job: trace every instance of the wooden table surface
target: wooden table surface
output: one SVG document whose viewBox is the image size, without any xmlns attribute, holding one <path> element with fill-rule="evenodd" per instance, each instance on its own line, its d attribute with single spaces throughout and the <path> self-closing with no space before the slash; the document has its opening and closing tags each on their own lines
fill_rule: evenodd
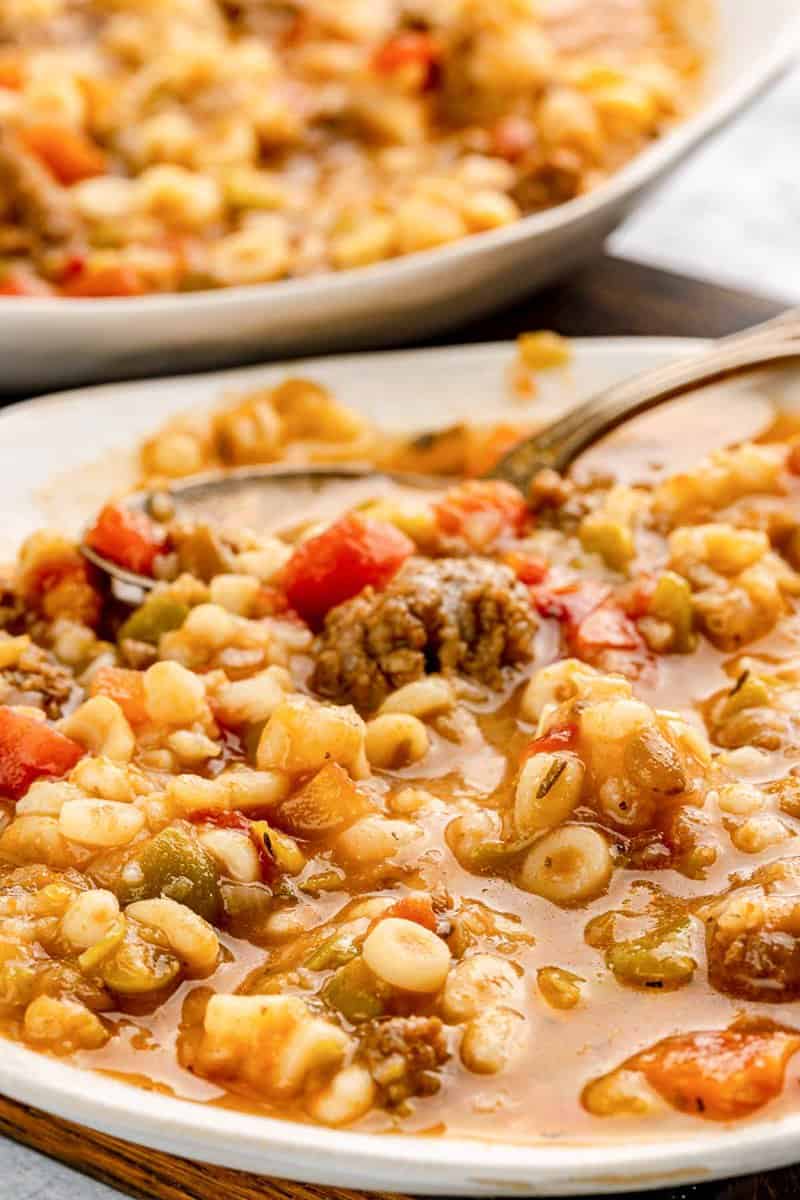
<svg viewBox="0 0 800 1200">
<path fill-rule="evenodd" d="M 783 306 L 767 297 L 733 291 L 606 256 L 580 271 L 573 277 L 514 308 L 437 338 L 434 344 L 501 340 L 526 330 L 550 328 L 571 336 L 623 335 L 722 336 L 774 315 Z M 0 1132 L 143 1200 L 363 1200 L 359 1193 L 292 1184 L 194 1164 L 138 1148 L 49 1117 L 39 1111 L 0 1098 Z M 800 1200 L 800 1168 L 767 1173 L 727 1182 L 696 1185 L 647 1194 L 658 1200 Z M 0 1178 L 0 1196 L 6 1195 Z"/>
</svg>

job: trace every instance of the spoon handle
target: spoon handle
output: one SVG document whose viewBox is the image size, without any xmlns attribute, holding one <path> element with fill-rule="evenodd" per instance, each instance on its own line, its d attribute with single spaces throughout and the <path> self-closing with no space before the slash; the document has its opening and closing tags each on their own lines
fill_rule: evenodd
<svg viewBox="0 0 800 1200">
<path fill-rule="evenodd" d="M 707 352 L 643 372 L 612 386 L 574 408 L 563 417 L 514 447 L 495 466 L 489 477 L 512 483 L 525 493 L 536 473 L 544 467 L 564 471 L 587 449 L 627 421 L 696 388 L 727 379 L 760 366 L 800 356 L 800 308 L 790 310 L 763 324 L 719 341 Z"/>
</svg>

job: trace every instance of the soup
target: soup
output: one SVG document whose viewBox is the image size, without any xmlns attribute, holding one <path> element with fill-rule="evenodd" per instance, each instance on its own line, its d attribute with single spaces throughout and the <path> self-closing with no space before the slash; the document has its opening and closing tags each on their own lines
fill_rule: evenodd
<svg viewBox="0 0 800 1200">
<path fill-rule="evenodd" d="M 624 458 L 629 483 L 604 476 L 602 451 L 572 479 L 542 472 L 527 494 L 476 478 L 523 430 L 464 426 L 408 441 L 376 430 L 310 380 L 236 397 L 216 413 L 175 420 L 140 448 L 142 479 L 152 487 L 147 511 L 108 504 L 88 535 L 93 549 L 153 582 L 135 608 L 116 600 L 71 542 L 44 530 L 23 545 L 0 606 L 0 1019 L 5 1036 L 107 1073 L 199 1101 L 342 1127 L 527 1139 L 659 1136 L 796 1108 L 800 955 L 800 782 L 797 749 L 800 456 L 793 424 L 784 420 L 671 476 L 664 445 L 648 481 Z M 215 466 L 350 459 L 442 475 L 438 491 L 362 491 L 338 511 L 293 512 L 290 535 L 264 529 L 257 510 L 228 511 L 224 524 L 182 511 L 169 483 Z"/>
</svg>

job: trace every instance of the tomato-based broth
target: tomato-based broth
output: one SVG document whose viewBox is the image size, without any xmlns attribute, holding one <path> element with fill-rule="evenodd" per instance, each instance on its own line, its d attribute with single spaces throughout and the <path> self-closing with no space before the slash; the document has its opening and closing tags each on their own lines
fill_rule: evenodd
<svg viewBox="0 0 800 1200">
<path fill-rule="evenodd" d="M 796 753 L 800 628 L 800 453 L 793 419 L 773 420 L 762 398 L 743 408 L 735 447 L 712 449 L 669 473 L 674 423 L 646 424 L 592 453 L 568 479 L 543 471 L 527 493 L 476 478 L 525 428 L 461 426 L 409 440 L 377 430 L 313 382 L 296 379 L 172 421 L 139 449 L 141 480 L 151 491 L 146 512 L 109 503 L 88 535 L 94 551 L 156 582 L 135 608 L 121 604 L 69 540 L 45 530 L 27 540 L 0 597 L 0 1015 L 3 1033 L 32 1047 L 184 1098 L 335 1126 L 520 1139 L 659 1136 L 796 1108 L 800 1037 L 800 784 Z M 278 462 L 360 462 L 442 475 L 442 488 L 428 492 L 359 483 L 305 514 L 290 504 L 292 535 L 281 536 L 242 496 L 239 526 L 232 501 L 221 522 L 182 510 L 169 484 L 212 468 Z"/>
</svg>

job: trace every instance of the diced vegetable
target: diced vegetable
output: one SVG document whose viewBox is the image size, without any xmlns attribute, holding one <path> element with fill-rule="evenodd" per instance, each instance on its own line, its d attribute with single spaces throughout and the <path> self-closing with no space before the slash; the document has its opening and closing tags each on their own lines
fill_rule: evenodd
<svg viewBox="0 0 800 1200">
<path fill-rule="evenodd" d="M 277 820 L 292 833 L 301 837 L 316 838 L 327 837 L 345 828 L 368 810 L 366 799 L 353 782 L 348 774 L 338 763 L 330 762 L 323 767 L 297 791 L 280 805 L 277 811 Z"/>
<path fill-rule="evenodd" d="M 109 667 L 99 669 L 92 679 L 90 691 L 92 696 L 102 695 L 110 697 L 120 706 L 131 725 L 138 725 L 147 722 L 148 716 L 145 700 L 143 675 L 140 671 Z"/>
<path fill-rule="evenodd" d="M 437 920 L 430 897 L 416 894 L 404 897 L 395 903 L 383 913 L 381 919 L 392 917 L 397 917 L 412 921 L 423 926 L 433 932 L 437 931 Z"/>
<path fill-rule="evenodd" d="M 340 1012 L 347 1020 L 356 1023 L 381 1016 L 385 1009 L 384 999 L 381 993 L 386 994 L 386 990 L 367 967 L 362 957 L 358 956 L 339 968 L 325 986 L 322 993 L 325 1001 Z"/>
<path fill-rule="evenodd" d="M 622 571 L 635 555 L 635 544 L 632 530 L 620 520 L 614 519 L 601 513 L 592 513 L 581 522 L 579 533 L 582 548 L 588 553 L 596 553 L 614 570 Z"/>
<path fill-rule="evenodd" d="M 81 970 L 88 975 L 96 972 L 102 962 L 121 945 L 126 935 L 127 923 L 124 915 L 120 914 L 113 923 L 111 927 L 101 940 L 83 951 L 78 960 Z"/>
<path fill-rule="evenodd" d="M 608 585 L 595 580 L 585 580 L 580 582 L 556 589 L 542 588 L 535 592 L 535 602 L 540 615 L 562 621 L 570 633 L 576 632 L 582 621 L 605 601 L 610 596 L 611 590 Z"/>
<path fill-rule="evenodd" d="M 94 525 L 87 535 L 87 543 L 96 551 L 113 562 L 135 573 L 151 576 L 156 557 L 164 550 L 166 534 L 143 513 L 119 505 L 109 504 L 102 509 Z"/>
<path fill-rule="evenodd" d="M 549 566 L 546 560 L 532 555 L 528 555 L 516 552 L 512 552 L 505 556 L 505 562 L 515 573 L 521 582 L 532 587 L 537 586 L 543 582 L 548 574 Z"/>
<path fill-rule="evenodd" d="M 138 271 L 134 267 L 124 264 L 96 264 L 88 263 L 80 270 L 75 272 L 61 284 L 61 292 L 66 298 L 81 299 L 140 296 L 146 291 Z"/>
<path fill-rule="evenodd" d="M 782 1089 L 786 1064 L 800 1048 L 800 1035 L 765 1021 L 762 1027 L 695 1032 L 668 1038 L 631 1060 L 629 1065 L 642 1072 L 650 1085 L 671 1104 L 682 1111 L 717 1120 L 730 1120 L 748 1115 L 776 1097 Z"/>
<path fill-rule="evenodd" d="M 330 609 L 361 592 L 367 586 L 378 588 L 385 586 L 415 549 L 414 543 L 393 525 L 368 520 L 355 514 L 349 514 L 335 522 L 320 534 L 301 543 L 295 550 L 284 571 L 283 585 L 290 606 L 313 627 L 319 627 Z"/>
<path fill-rule="evenodd" d="M 105 173 L 106 167 L 106 158 L 103 152 L 82 132 L 66 124 L 40 122 L 23 127 L 18 135 L 28 151 L 41 161 L 60 183 L 69 186 L 82 180 Z"/>
<path fill-rule="evenodd" d="M 124 996 L 138 996 L 160 991 L 173 983 L 180 971 L 180 962 L 174 955 L 134 934 L 129 934 L 99 965 L 99 973 L 103 981 L 112 992 Z"/>
<path fill-rule="evenodd" d="M 174 599 L 170 595 L 156 594 L 149 597 L 127 620 L 119 630 L 119 640 L 130 639 L 156 645 L 163 634 L 178 628 L 182 625 L 189 612 L 188 606 Z"/>
<path fill-rule="evenodd" d="M 590 612 L 580 623 L 574 635 L 575 652 L 581 657 L 590 658 L 599 650 L 604 649 L 636 650 L 642 648 L 643 641 L 634 624 L 627 615 L 618 608 L 606 604 Z"/>
<path fill-rule="evenodd" d="M 299 874 L 305 865 L 305 856 L 291 837 L 275 829 L 263 820 L 250 821 L 250 835 L 262 859 L 262 873 L 266 882 L 277 872 L 292 875 Z"/>
<path fill-rule="evenodd" d="M 46 777 L 58 778 L 70 771 L 85 753 L 84 747 L 37 719 L 0 705 L 0 794 L 16 800 L 24 795 L 35 780 Z"/>
<path fill-rule="evenodd" d="M 606 953 L 606 962 L 619 981 L 633 986 L 658 989 L 673 989 L 689 984 L 698 965 L 691 953 L 691 922 L 689 918 L 676 920 L 667 928 L 662 926 L 654 933 L 616 943 Z"/>
<path fill-rule="evenodd" d="M 222 904 L 217 872 L 213 860 L 187 829 L 173 826 L 163 830 L 139 849 L 126 865 L 114 887 L 120 903 L 124 906 L 135 901 L 163 896 L 179 901 L 212 923 L 218 918 Z"/>
<path fill-rule="evenodd" d="M 694 647 L 696 639 L 693 633 L 693 612 L 691 588 L 687 581 L 681 576 L 671 571 L 665 571 L 659 577 L 649 605 L 650 615 L 669 624 L 674 631 L 670 648 L 677 653 L 689 653 Z"/>
<path fill-rule="evenodd" d="M 534 740 L 526 747 L 522 757 L 523 762 L 533 755 L 541 753 L 551 753 L 555 751 L 573 750 L 577 744 L 578 734 L 578 727 L 575 723 L 555 727 L 542 736 Z"/>
<path fill-rule="evenodd" d="M 769 688 L 765 681 L 748 670 L 741 674 L 725 700 L 720 713 L 720 721 L 727 720 L 746 709 L 768 706 L 770 701 L 770 693 Z"/>
<path fill-rule="evenodd" d="M 531 513 L 521 493 L 510 484 L 500 481 L 475 480 L 459 484 L 449 489 L 434 507 L 439 527 L 444 534 L 465 539 L 474 549 L 484 549 L 503 536 L 520 536 L 531 523 Z"/>
<path fill-rule="evenodd" d="M 344 965 L 359 953 L 351 935 L 340 931 L 333 934 L 322 942 L 309 956 L 305 961 L 304 965 L 307 969 L 317 971 L 334 969 Z"/>
</svg>

